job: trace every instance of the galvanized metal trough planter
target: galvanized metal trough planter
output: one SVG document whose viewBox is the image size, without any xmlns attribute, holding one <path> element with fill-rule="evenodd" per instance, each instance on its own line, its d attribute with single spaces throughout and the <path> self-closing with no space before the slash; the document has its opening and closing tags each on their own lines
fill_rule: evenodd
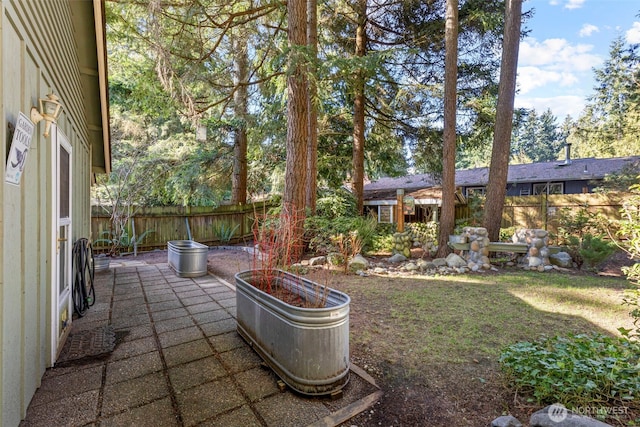
<svg viewBox="0 0 640 427">
<path fill-rule="evenodd" d="M 273 287 L 282 286 L 313 303 L 320 294 L 327 300 L 321 308 L 308 308 L 291 305 L 254 286 L 260 276 L 260 270 L 248 270 L 236 274 L 237 326 L 238 332 L 289 387 L 298 392 L 307 395 L 324 395 L 338 392 L 348 383 L 350 366 L 349 355 L 349 296 L 336 290 L 323 286 L 304 278 L 279 270 L 270 271 Z"/>
<path fill-rule="evenodd" d="M 176 240 L 168 242 L 168 264 L 176 273 L 180 277 L 198 277 L 207 274 L 207 260 L 208 246 L 191 240 Z"/>
</svg>

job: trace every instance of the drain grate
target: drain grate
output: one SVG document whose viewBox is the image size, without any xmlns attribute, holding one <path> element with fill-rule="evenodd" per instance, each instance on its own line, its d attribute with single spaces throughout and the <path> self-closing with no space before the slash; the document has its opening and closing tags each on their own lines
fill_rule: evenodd
<svg viewBox="0 0 640 427">
<path fill-rule="evenodd" d="M 83 330 L 75 332 L 71 332 L 57 360 L 56 365 L 65 364 L 71 362 L 75 363 L 108 355 L 114 350 L 116 342 L 116 335 L 112 325 L 108 325 L 88 330 Z"/>
</svg>

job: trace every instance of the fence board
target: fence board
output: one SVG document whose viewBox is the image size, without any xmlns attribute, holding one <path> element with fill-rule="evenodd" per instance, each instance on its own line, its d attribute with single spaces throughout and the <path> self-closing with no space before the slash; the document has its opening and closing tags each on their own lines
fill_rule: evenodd
<svg viewBox="0 0 640 427">
<path fill-rule="evenodd" d="M 253 205 L 212 207 L 145 207 L 137 208 L 133 219 L 137 236 L 148 230 L 153 230 L 138 247 L 141 251 L 166 247 L 168 241 L 188 239 L 186 218 L 189 222 L 193 240 L 208 245 L 216 245 L 222 243 L 215 233 L 216 224 L 224 224 L 229 227 L 239 226 L 233 237 L 234 242 L 251 240 L 254 212 L 262 213 L 271 206 L 263 203 Z M 506 197 L 501 227 L 532 228 L 543 228 L 556 233 L 558 215 L 561 209 L 566 208 L 574 210 L 585 208 L 588 212 L 600 213 L 611 219 L 619 219 L 621 206 L 624 200 L 629 197 L 629 193 L 610 193 L 605 194 L 589 193 L 585 194 L 520 196 Z M 99 207 L 92 207 L 91 240 L 95 241 L 103 236 L 104 232 L 109 230 L 109 214 Z M 464 205 L 456 206 L 456 219 L 468 218 L 470 214 L 469 206 Z"/>
<path fill-rule="evenodd" d="M 540 228 L 553 232 L 557 232 L 559 212 L 566 208 L 574 211 L 583 208 L 592 213 L 599 213 L 610 219 L 620 219 L 620 210 L 625 199 L 631 197 L 629 193 L 616 192 L 603 194 L 595 193 L 556 195 L 510 196 L 505 199 L 502 222 L 502 227 L 531 228 Z M 471 214 L 467 205 L 456 206 L 456 219 L 468 218 Z"/>
<path fill-rule="evenodd" d="M 139 236 L 148 231 L 149 232 L 138 246 L 139 250 L 149 250 L 159 248 L 166 248 L 168 241 L 188 239 L 187 220 L 193 240 L 208 245 L 222 244 L 215 231 L 219 223 L 231 228 L 238 227 L 234 233 L 232 241 L 237 242 L 252 239 L 252 229 L 254 218 L 254 212 L 262 212 L 271 206 L 260 203 L 254 205 L 211 207 L 140 207 L 135 209 L 135 213 L 131 218 L 134 227 L 130 226 L 130 233 L 135 227 L 135 234 Z M 95 241 L 108 235 L 110 215 L 104 208 L 97 206 L 92 206 L 91 240 Z M 101 245 L 96 245 L 96 250 L 101 251 Z"/>
</svg>

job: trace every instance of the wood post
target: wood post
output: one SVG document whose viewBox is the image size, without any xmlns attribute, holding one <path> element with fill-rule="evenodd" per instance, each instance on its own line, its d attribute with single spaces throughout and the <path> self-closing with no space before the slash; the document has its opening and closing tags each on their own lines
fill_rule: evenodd
<svg viewBox="0 0 640 427">
<path fill-rule="evenodd" d="M 397 232 L 404 232 L 404 189 L 397 189 Z"/>
</svg>

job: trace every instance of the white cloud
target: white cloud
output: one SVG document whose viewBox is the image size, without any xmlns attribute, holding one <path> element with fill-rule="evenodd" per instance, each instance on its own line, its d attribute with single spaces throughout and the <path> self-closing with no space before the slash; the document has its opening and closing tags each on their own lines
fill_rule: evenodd
<svg viewBox="0 0 640 427">
<path fill-rule="evenodd" d="M 564 8 L 569 9 L 577 9 L 582 7 L 585 0 L 570 0 L 565 4 Z"/>
<path fill-rule="evenodd" d="M 559 97 L 539 98 L 528 98 L 516 97 L 515 104 L 515 108 L 534 108 L 539 114 L 550 108 L 553 114 L 557 119 L 560 124 L 567 115 L 571 115 L 573 119 L 577 119 L 582 112 L 585 106 L 585 100 L 583 97 L 575 96 L 557 96 Z"/>
<path fill-rule="evenodd" d="M 598 55 L 591 53 L 593 46 L 588 44 L 571 44 L 565 39 L 549 39 L 539 42 L 535 39 L 529 38 L 523 41 L 520 46 L 519 57 L 519 64 L 522 66 L 535 66 L 544 68 L 550 70 L 566 72 L 587 71 L 591 71 L 593 67 L 598 65 L 603 61 Z"/>
<path fill-rule="evenodd" d="M 565 87 L 571 86 L 579 81 L 577 76 L 570 72 L 546 70 L 542 68 L 528 66 L 530 67 L 519 67 L 517 79 L 520 94 L 525 94 L 536 88 L 543 87 L 549 84 L 554 84 Z"/>
<path fill-rule="evenodd" d="M 634 22 L 631 29 L 629 29 L 626 33 L 626 38 L 627 42 L 631 44 L 640 43 L 640 22 Z"/>
<path fill-rule="evenodd" d="M 582 37 L 586 37 L 590 36 L 594 33 L 600 31 L 598 27 L 594 25 L 590 24 L 584 24 L 580 30 L 579 32 L 579 36 Z"/>
</svg>

